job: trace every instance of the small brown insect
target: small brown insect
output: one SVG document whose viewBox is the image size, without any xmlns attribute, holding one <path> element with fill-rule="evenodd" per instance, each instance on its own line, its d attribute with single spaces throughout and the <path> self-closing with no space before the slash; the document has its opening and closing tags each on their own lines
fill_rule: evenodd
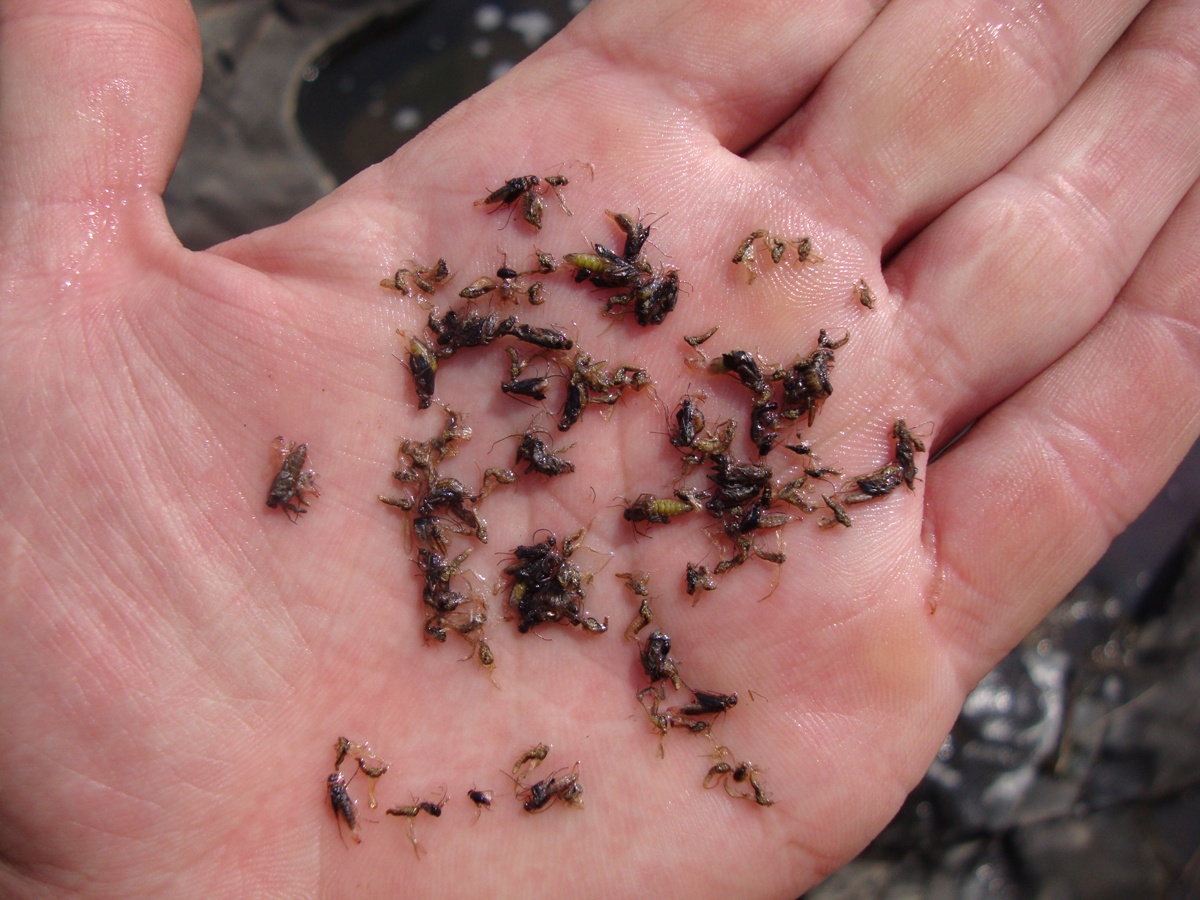
<svg viewBox="0 0 1200 900">
<path fill-rule="evenodd" d="M 635 641 L 639 632 L 652 622 L 654 617 L 650 602 L 648 583 L 650 576 L 647 572 L 633 573 L 618 573 L 617 577 L 625 581 L 628 588 L 640 601 L 639 610 L 624 633 L 625 641 Z"/>
<path fill-rule="evenodd" d="M 895 453 L 896 461 L 902 471 L 903 478 L 907 487 L 912 491 L 916 479 L 918 470 L 915 462 L 915 453 L 927 451 L 923 441 L 908 429 L 903 419 L 896 419 L 893 425 L 893 435 L 896 440 L 896 446 Z"/>
<path fill-rule="evenodd" d="M 861 304 L 868 309 L 874 309 L 876 304 L 876 297 L 865 278 L 860 278 L 855 289 L 856 296 Z"/>
<path fill-rule="evenodd" d="M 751 762 L 730 763 L 727 759 L 732 757 L 727 747 L 721 746 L 717 752 L 722 760 L 710 768 L 703 781 L 703 785 L 707 790 L 721 783 L 729 796 L 741 799 L 753 800 L 758 806 L 771 806 L 774 802 L 768 795 L 758 779 L 761 770 Z M 749 783 L 751 789 L 750 793 L 738 791 L 731 787 L 731 781 L 734 785 Z"/>
<path fill-rule="evenodd" d="M 370 809 L 374 809 L 378 806 L 375 794 L 375 787 L 378 779 L 384 775 L 390 769 L 390 764 L 379 760 L 373 760 L 374 764 L 367 763 L 367 757 L 359 756 L 357 762 L 359 768 L 370 780 L 370 787 L 368 793 L 368 804 Z"/>
<path fill-rule="evenodd" d="M 422 293 L 431 295 L 452 276 L 445 258 L 439 258 L 434 266 L 424 266 L 413 262 L 413 268 L 400 268 L 391 279 L 385 279 L 380 282 L 380 286 L 398 291 L 408 297 L 412 297 L 412 288 L 408 285 L 409 278 Z"/>
<path fill-rule="evenodd" d="M 308 496 L 320 496 L 315 481 L 316 474 L 310 469 L 304 469 L 307 459 L 307 445 L 303 443 L 286 442 L 283 437 L 277 437 L 274 442 L 281 459 L 281 466 L 273 480 L 266 499 L 266 505 L 271 508 L 281 507 L 293 522 L 297 522 L 301 514 L 307 512 Z"/>
<path fill-rule="evenodd" d="M 822 495 L 822 499 L 827 508 L 831 510 L 833 517 L 820 520 L 818 525 L 823 528 L 833 527 L 836 523 L 848 528 L 852 526 L 852 522 L 843 505 L 836 499 L 828 495 Z"/>
<path fill-rule="evenodd" d="M 906 473 L 902 467 L 894 463 L 890 463 L 873 472 L 853 479 L 858 486 L 858 490 L 852 491 L 841 498 L 842 502 L 847 505 L 855 504 L 869 501 L 889 494 L 906 481 Z"/>
<path fill-rule="evenodd" d="M 539 766 L 547 757 L 551 749 L 550 745 L 539 743 L 523 753 L 518 757 L 512 768 L 512 776 L 517 785 L 518 791 L 523 785 L 523 778 Z"/>
<path fill-rule="evenodd" d="M 747 283 L 753 283 L 758 273 L 755 245 L 759 241 L 768 251 L 773 263 L 778 264 L 783 261 L 789 246 L 795 247 L 797 260 L 801 264 L 821 261 L 821 257 L 815 253 L 812 240 L 808 236 L 790 239 L 770 234 L 764 230 L 759 229 L 752 232 L 740 243 L 732 259 L 732 264 L 745 266 L 747 270 Z"/>
</svg>

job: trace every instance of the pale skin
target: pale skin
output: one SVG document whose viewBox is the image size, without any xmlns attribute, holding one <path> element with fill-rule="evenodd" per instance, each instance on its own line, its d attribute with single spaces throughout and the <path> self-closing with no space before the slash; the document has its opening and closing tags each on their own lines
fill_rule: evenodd
<svg viewBox="0 0 1200 900">
<path fill-rule="evenodd" d="M 1195 247 L 1200 244 L 1200 3 L 1114 0 L 683 3 L 594 2 L 564 34 L 396 153 L 289 223 L 195 254 L 177 243 L 160 203 L 201 77 L 196 26 L 186 2 L 0 2 L 0 560 L 0 810 L 0 892 L 366 894 L 545 895 L 794 896 L 855 855 L 888 820 L 924 771 L 972 685 L 1058 601 L 1157 491 L 1200 431 Z M 660 399 L 631 397 L 606 421 L 596 407 L 566 436 L 573 475 L 498 488 L 482 507 L 492 538 L 464 565 L 488 580 L 537 526 L 565 534 L 591 523 L 580 564 L 597 572 L 588 611 L 613 618 L 607 635 L 544 628 L 549 641 L 518 634 L 490 593 L 498 691 L 459 641 L 423 646 L 418 573 L 405 546 L 403 514 L 382 505 L 399 438 L 436 435 L 440 408 L 418 411 L 396 328 L 419 332 L 427 312 L 377 285 L 405 261 L 447 258 L 456 274 L 440 304 L 501 261 L 532 262 L 532 232 L 472 204 L 513 175 L 567 173 L 571 219 L 549 200 L 537 245 L 558 254 L 617 239 L 604 209 L 660 216 L 647 253 L 681 269 L 680 307 L 657 331 L 603 319 L 590 292 L 553 281 L 535 321 L 563 323 L 598 357 L 648 368 Z M 776 566 L 752 559 L 694 607 L 682 596 L 684 562 L 722 555 L 696 521 L 658 525 L 636 541 L 616 498 L 669 493 L 679 465 L 664 436 L 669 408 L 689 389 L 708 388 L 714 410 L 736 411 L 747 392 L 687 368 L 682 337 L 721 324 L 706 350 L 745 348 L 781 362 L 812 350 L 819 328 L 853 337 L 838 353 L 833 395 L 805 434 L 828 465 L 868 473 L 891 459 L 890 423 L 902 416 L 936 452 L 973 420 L 977 427 L 906 490 L 852 509 L 853 529 L 817 529 L 814 516 L 783 529 L 788 560 L 769 599 Z M 620 637 L 637 606 L 614 573 L 644 570 L 685 680 L 742 697 L 716 728 L 737 759 L 752 759 L 776 805 L 766 809 L 701 786 L 712 748 L 703 737 L 672 732 L 663 747 L 633 698 L 643 682 L 634 648 Z M 438 393 L 477 429 L 454 469 L 465 481 L 510 458 L 534 411 L 499 393 L 509 358 L 495 347 L 454 358 L 438 375 Z M 393 767 L 376 785 L 382 810 L 366 809 L 366 778 L 355 778 L 362 844 L 340 837 L 325 791 L 338 734 L 365 741 Z M 586 808 L 522 812 L 502 771 L 540 740 L 554 747 L 540 774 L 579 763 Z M 275 435 L 306 442 L 322 493 L 297 524 L 265 504 Z M 764 266 L 753 286 L 729 258 L 756 228 L 812 239 L 824 261 L 807 269 Z M 422 860 L 384 808 L 437 797 L 451 795 L 442 816 L 416 822 Z M 495 790 L 495 803 L 476 823 L 469 787 Z M 856 302 L 860 277 L 878 298 L 873 312 Z"/>
</svg>

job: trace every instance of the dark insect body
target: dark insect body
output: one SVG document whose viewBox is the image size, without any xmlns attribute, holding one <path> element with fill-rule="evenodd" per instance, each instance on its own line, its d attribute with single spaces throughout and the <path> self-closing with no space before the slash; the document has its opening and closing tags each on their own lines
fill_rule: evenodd
<svg viewBox="0 0 1200 900">
<path fill-rule="evenodd" d="M 518 632 L 525 633 L 546 622 L 577 626 L 590 633 L 604 633 L 607 629 L 607 619 L 602 623 L 587 613 L 583 606 L 588 578 L 569 560 L 574 548 L 575 536 L 567 539 L 560 553 L 555 535 L 537 544 L 519 546 L 513 551 L 517 561 L 502 570 L 511 580 L 509 587 L 509 605 L 517 611 Z"/>
<path fill-rule="evenodd" d="M 584 804 L 582 799 L 583 789 L 578 780 L 578 762 L 575 767 L 563 774 L 556 772 L 551 777 L 524 788 L 524 798 L 523 807 L 526 812 L 534 813 L 546 809 L 557 800 L 561 800 L 571 806 L 582 809 Z"/>
<path fill-rule="evenodd" d="M 340 772 L 335 772 L 328 777 L 327 782 L 330 802 L 333 812 L 338 823 L 340 832 L 341 823 L 345 822 L 349 829 L 352 839 L 357 843 L 361 843 L 361 838 L 358 827 L 358 815 L 356 803 L 349 796 L 347 789 L 347 782 Z"/>
<path fill-rule="evenodd" d="M 573 463 L 555 453 L 550 446 L 533 432 L 527 432 L 522 437 L 516 453 L 516 463 L 527 462 L 526 474 L 534 472 L 553 477 L 576 471 Z"/>
<path fill-rule="evenodd" d="M 906 486 L 912 491 L 918 472 L 915 460 L 916 453 L 926 451 L 926 447 L 923 441 L 908 429 L 903 419 L 896 419 L 893 425 L 893 436 L 896 440 L 895 456 L 896 462 L 900 468 Z"/>
<path fill-rule="evenodd" d="M 266 500 L 266 505 L 270 508 L 282 508 L 293 522 L 297 522 L 300 515 L 307 512 L 308 496 L 319 496 L 319 492 L 315 484 L 315 473 L 309 469 L 305 469 L 307 458 L 307 444 L 286 443 L 280 436 L 275 442 L 282 461 L 278 473 L 274 476 Z"/>
<path fill-rule="evenodd" d="M 567 215 L 571 214 L 560 189 L 570 183 L 565 176 L 555 175 L 539 178 L 536 174 L 511 178 L 483 199 L 476 201 L 476 205 L 493 205 L 498 209 L 517 204 L 523 218 L 536 229 L 540 230 L 543 223 L 544 202 L 541 195 L 548 188 L 554 192 L 561 207 Z"/>
<path fill-rule="evenodd" d="M 669 681 L 677 691 L 682 686 L 677 661 L 670 656 L 671 640 L 665 633 L 656 630 L 650 634 L 640 653 L 640 659 L 646 674 L 650 679 L 652 686 L 664 681 Z"/>
<path fill-rule="evenodd" d="M 737 705 L 738 698 L 736 693 L 728 694 L 693 689 L 694 701 L 671 711 L 685 716 L 694 717 L 709 715 L 716 715 L 727 711 Z"/>
</svg>

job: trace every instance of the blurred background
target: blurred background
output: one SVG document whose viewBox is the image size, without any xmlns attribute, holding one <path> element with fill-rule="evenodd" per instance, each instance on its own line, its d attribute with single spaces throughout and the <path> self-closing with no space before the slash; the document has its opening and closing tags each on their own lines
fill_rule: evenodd
<svg viewBox="0 0 1200 900">
<path fill-rule="evenodd" d="M 850 898 L 1200 898 L 1200 450 L 1193 449 L 1162 493 L 1053 613 L 973 691 L 929 771 L 893 822 L 858 859 L 805 896 L 819 900 Z M 194 0 L 204 47 L 204 83 L 188 138 L 166 195 L 168 214 L 185 245 L 197 249 L 287 219 L 365 167 L 381 160 L 448 108 L 500 75 L 567 23 L 587 1 L 483 2 L 459 0 Z"/>
</svg>

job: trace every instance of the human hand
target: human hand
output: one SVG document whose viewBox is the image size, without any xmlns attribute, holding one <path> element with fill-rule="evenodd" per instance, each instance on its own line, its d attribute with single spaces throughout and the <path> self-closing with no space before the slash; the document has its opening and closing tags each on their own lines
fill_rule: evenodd
<svg viewBox="0 0 1200 900">
<path fill-rule="evenodd" d="M 645 4 L 597 1 L 541 52 L 294 221 L 197 254 L 183 250 L 170 232 L 160 201 L 198 85 L 198 48 L 189 6 L 176 2 L 109 5 L 11 0 L 0 7 L 0 170 L 5 281 L 0 534 L 5 576 L 0 703 L 3 888 L 9 893 L 47 887 L 101 893 L 339 893 L 795 895 L 849 858 L 884 825 L 925 769 L 970 688 L 1073 583 L 1163 482 L 1198 433 L 1194 248 L 1200 227 L 1196 4 L 1151 2 L 1121 40 L 1141 3 L 1061 1 L 946 10 L 937 4 Z M 683 562 L 725 555 L 693 520 L 657 526 L 637 540 L 613 500 L 667 491 L 680 467 L 666 443 L 667 414 L 646 395 L 627 398 L 607 421 L 594 408 L 564 437 L 576 474 L 500 488 L 479 505 L 491 532 L 468 566 L 491 580 L 516 545 L 590 525 L 580 565 L 597 570 L 587 605 L 615 626 L 602 637 L 547 627 L 544 642 L 491 615 L 498 691 L 458 644 L 421 646 L 420 579 L 398 513 L 383 506 L 399 438 L 435 435 L 443 414 L 418 410 L 396 329 L 419 334 L 428 312 L 377 285 L 407 259 L 448 258 L 457 275 L 438 305 L 473 278 L 530 258 L 533 243 L 559 254 L 615 239 L 604 209 L 659 215 L 649 255 L 678 267 L 686 288 L 666 323 L 647 329 L 601 318 L 602 301 L 559 275 L 537 320 L 562 323 L 597 357 L 646 367 L 668 411 L 687 390 L 711 392 L 707 415 L 745 414 L 746 390 L 687 368 L 680 337 L 721 325 L 705 350 L 749 349 L 781 363 L 812 350 L 818 329 L 852 338 L 837 354 L 833 395 L 804 439 L 846 474 L 872 471 L 890 458 L 893 419 L 919 426 L 934 454 L 972 421 L 978 424 L 908 490 L 853 508 L 854 528 L 821 530 L 811 517 L 785 526 L 786 564 L 748 560 L 694 607 L 681 592 Z M 712 744 L 678 732 L 659 742 L 634 696 L 646 679 L 620 632 L 635 608 L 613 573 L 649 570 L 656 614 L 690 683 L 743 696 L 714 729 L 721 743 L 759 765 L 774 805 L 766 809 L 702 788 Z M 470 483 L 483 465 L 507 464 L 533 412 L 495 390 L 507 360 L 497 348 L 459 354 L 438 372 L 438 397 L 465 415 L 476 436 L 448 466 Z M 376 789 L 384 806 L 452 791 L 444 817 L 416 823 L 426 857 L 414 859 L 399 824 L 361 803 L 363 844 L 344 846 L 323 789 L 338 734 L 366 740 L 394 766 Z M 505 794 L 512 759 L 539 740 L 555 746 L 547 768 L 580 761 L 587 808 L 528 816 Z M 541 234 L 472 205 L 509 176 L 553 171 L 575 159 L 595 166 L 568 187 L 569 219 L 551 205 Z M 274 435 L 307 441 L 322 493 L 297 526 L 264 505 Z M 754 228 L 814 237 L 821 264 L 765 268 L 753 285 L 728 258 Z M 496 788 L 495 808 L 472 827 L 466 787 Z M 851 295 L 863 276 L 879 298 L 868 312 Z"/>
</svg>

